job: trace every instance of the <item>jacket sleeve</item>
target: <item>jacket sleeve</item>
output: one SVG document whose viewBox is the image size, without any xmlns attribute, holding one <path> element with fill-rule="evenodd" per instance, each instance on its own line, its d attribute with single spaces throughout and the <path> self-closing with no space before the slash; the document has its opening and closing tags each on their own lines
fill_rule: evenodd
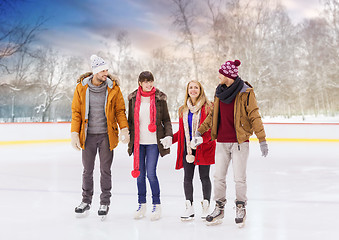
<svg viewBox="0 0 339 240">
<path fill-rule="evenodd" d="M 165 132 L 165 136 L 169 136 L 173 137 L 173 134 L 171 121 L 170 116 L 168 110 L 167 102 L 164 99 L 163 104 L 163 116 L 162 121 L 164 126 Z"/>
<path fill-rule="evenodd" d="M 207 116 L 204 121 L 197 130 L 201 133 L 202 136 L 205 132 L 206 132 L 211 129 L 212 125 L 213 115 L 214 110 L 214 106 L 212 107 L 211 107 L 209 112 Z"/>
<path fill-rule="evenodd" d="M 255 95 L 253 91 L 250 91 L 249 93 L 246 110 L 247 110 L 248 116 L 250 122 L 252 127 L 255 134 L 259 140 L 259 142 L 265 141 L 266 136 L 264 128 L 261 117 L 259 111 L 259 107 L 258 107 Z"/>
<path fill-rule="evenodd" d="M 73 98 L 72 103 L 72 108 L 71 106 L 72 112 L 71 131 L 71 132 L 75 132 L 80 133 L 81 124 L 82 120 L 81 113 L 81 107 L 80 96 L 78 91 L 78 87 L 76 87 Z"/>
<path fill-rule="evenodd" d="M 121 92 L 120 88 L 119 88 L 117 93 L 117 97 L 115 107 L 115 112 L 117 121 L 119 125 L 120 129 L 126 128 L 127 127 L 128 129 L 128 123 L 126 115 L 126 111 L 125 104 L 122 93 Z"/>
</svg>

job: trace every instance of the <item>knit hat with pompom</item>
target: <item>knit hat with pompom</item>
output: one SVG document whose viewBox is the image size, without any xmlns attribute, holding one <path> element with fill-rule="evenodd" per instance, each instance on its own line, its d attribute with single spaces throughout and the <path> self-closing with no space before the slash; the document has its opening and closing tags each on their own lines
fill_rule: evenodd
<svg viewBox="0 0 339 240">
<path fill-rule="evenodd" d="M 100 57 L 97 56 L 97 55 L 93 55 L 90 57 L 92 70 L 93 74 L 95 74 L 100 72 L 104 70 L 108 70 L 108 66 L 106 62 Z"/>
<path fill-rule="evenodd" d="M 220 70 L 219 68 L 219 73 L 227 77 L 235 80 L 237 78 L 238 74 L 238 66 L 242 63 L 238 60 L 234 60 L 236 61 L 226 61 L 223 65 L 222 63 Z"/>
</svg>

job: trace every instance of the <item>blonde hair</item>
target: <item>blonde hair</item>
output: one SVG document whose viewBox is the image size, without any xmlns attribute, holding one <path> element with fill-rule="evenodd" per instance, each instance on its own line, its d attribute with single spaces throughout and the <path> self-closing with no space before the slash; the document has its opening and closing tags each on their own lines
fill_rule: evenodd
<svg viewBox="0 0 339 240">
<path fill-rule="evenodd" d="M 207 106 L 205 109 L 206 115 L 209 111 L 211 106 L 211 104 L 208 100 L 205 94 L 204 88 L 203 87 L 199 81 L 195 80 L 192 80 L 188 82 L 186 89 L 185 99 L 184 103 L 179 109 L 179 116 L 182 116 L 182 114 L 184 111 L 184 110 L 188 109 L 187 103 L 188 99 L 193 104 L 188 92 L 189 91 L 189 87 L 190 83 L 195 83 L 199 86 L 200 90 L 199 96 L 198 97 L 196 101 L 197 102 L 202 101 L 202 106 L 206 104 Z"/>
</svg>

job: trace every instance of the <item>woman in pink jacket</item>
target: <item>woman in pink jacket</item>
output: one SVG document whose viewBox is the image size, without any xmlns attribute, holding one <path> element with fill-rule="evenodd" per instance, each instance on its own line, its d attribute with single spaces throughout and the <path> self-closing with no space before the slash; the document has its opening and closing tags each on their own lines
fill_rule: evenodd
<svg viewBox="0 0 339 240">
<path fill-rule="evenodd" d="M 208 212 L 211 194 L 211 183 L 209 174 L 210 170 L 210 165 L 215 163 L 215 141 L 211 141 L 210 131 L 205 132 L 202 136 L 203 142 L 196 148 L 192 148 L 191 145 L 192 137 L 194 137 L 196 131 L 208 114 L 211 108 L 211 104 L 207 99 L 203 88 L 200 82 L 192 80 L 187 85 L 184 105 L 179 108 L 179 131 L 173 135 L 173 143 L 178 142 L 176 169 L 184 168 L 184 189 L 186 201 L 186 208 L 185 212 L 181 217 L 182 222 L 194 219 L 193 194 L 193 181 L 195 165 L 199 165 L 199 173 L 202 186 L 203 195 L 202 206 L 202 213 L 201 217 L 204 221 Z"/>
</svg>

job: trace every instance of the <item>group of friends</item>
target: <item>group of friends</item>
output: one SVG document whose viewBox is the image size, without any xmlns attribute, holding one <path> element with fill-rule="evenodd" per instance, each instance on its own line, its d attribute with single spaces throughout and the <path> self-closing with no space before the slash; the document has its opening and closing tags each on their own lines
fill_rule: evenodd
<svg viewBox="0 0 339 240">
<path fill-rule="evenodd" d="M 201 219 L 205 221 L 210 225 L 220 223 L 224 216 L 224 208 L 227 201 L 226 194 L 226 176 L 231 160 L 232 162 L 235 185 L 235 207 L 236 211 L 235 222 L 240 226 L 244 225 L 246 217 L 247 191 L 246 174 L 247 162 L 249 154 L 249 138 L 254 132 L 259 141 L 262 156 L 267 157 L 268 149 L 265 132 L 252 86 L 240 78 L 238 74 L 239 60 L 225 62 L 219 69 L 219 83 L 215 91 L 214 101 L 210 102 L 207 98 L 202 84 L 198 81 L 192 80 L 187 83 L 185 99 L 178 111 L 179 115 L 179 130 L 173 134 L 171 120 L 167 104 L 167 95 L 155 87 L 155 80 L 153 74 L 149 71 L 142 71 L 138 78 L 138 88 L 128 95 L 128 112 L 127 117 L 124 99 L 119 84 L 119 80 L 108 72 L 108 64 L 100 57 L 92 54 L 91 59 L 92 72 L 85 73 L 79 77 L 72 103 L 71 143 L 74 148 L 82 151 L 83 172 L 82 177 L 82 202 L 74 209 L 77 214 L 86 214 L 91 206 L 93 194 L 93 175 L 95 159 L 98 151 L 100 162 L 100 184 L 101 190 L 100 199 L 99 216 L 105 217 L 109 210 L 112 186 L 111 169 L 115 147 L 121 142 L 128 145 L 128 154 L 133 157 L 133 165 L 132 176 L 137 179 L 138 199 L 138 207 L 134 215 L 135 220 L 145 218 L 147 212 L 146 183 L 147 177 L 152 193 L 152 208 L 150 216 L 150 220 L 158 220 L 161 216 L 160 188 L 157 173 L 157 167 L 158 159 L 170 153 L 171 144 L 178 143 L 175 169 L 184 169 L 184 178 L 183 185 L 185 197 L 185 211 L 181 217 L 181 221 L 189 221 L 194 219 L 195 215 L 193 200 L 193 180 L 195 167 L 198 167 L 203 193 L 201 203 L 202 209 Z M 214 192 L 215 207 L 213 211 L 209 212 L 212 188 L 210 177 L 210 168 L 211 164 L 215 164 L 214 182 L 213 186 Z"/>
</svg>

